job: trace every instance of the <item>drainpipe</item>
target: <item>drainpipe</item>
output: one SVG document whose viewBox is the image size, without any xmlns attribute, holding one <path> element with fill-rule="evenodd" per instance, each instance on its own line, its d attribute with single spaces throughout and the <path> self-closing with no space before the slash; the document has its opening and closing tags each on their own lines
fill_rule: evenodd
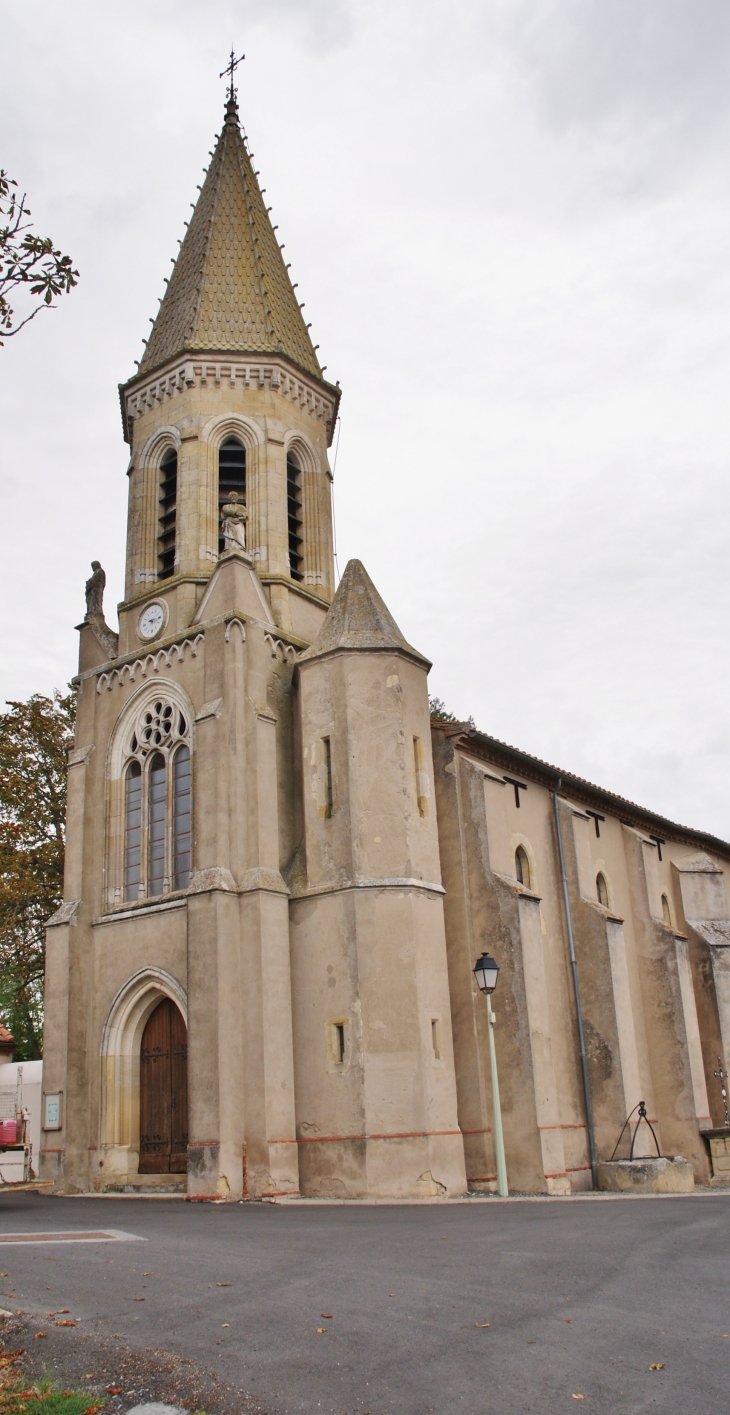
<svg viewBox="0 0 730 1415">
<path fill-rule="evenodd" d="M 559 777 L 553 791 L 553 799 L 563 894 L 576 1008 L 587 1127 L 593 1188 L 598 1189 L 594 1132 L 587 1067 L 585 1043 L 573 931 L 562 839 L 558 800 L 558 793 L 563 778 Z"/>
</svg>

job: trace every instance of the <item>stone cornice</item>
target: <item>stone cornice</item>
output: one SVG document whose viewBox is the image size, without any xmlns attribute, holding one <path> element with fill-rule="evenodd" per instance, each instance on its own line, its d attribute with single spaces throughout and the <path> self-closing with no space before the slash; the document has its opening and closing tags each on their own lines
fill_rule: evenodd
<svg viewBox="0 0 730 1415">
<path fill-rule="evenodd" d="M 186 649 L 195 657 L 207 630 L 220 625 L 226 625 L 225 642 L 229 643 L 234 626 L 240 631 L 242 642 L 246 641 L 246 623 L 254 624 L 261 629 L 272 656 L 284 661 L 294 662 L 298 654 L 306 645 L 306 641 L 277 629 L 273 632 L 271 624 L 229 612 L 170 636 L 149 646 L 146 650 L 140 648 L 88 669 L 74 677 L 72 684 L 82 692 L 84 682 L 97 678 L 97 693 L 105 686 L 110 689 L 115 681 L 121 683 L 127 679 L 133 683 L 138 671 L 143 679 L 151 671 L 157 673 L 162 665 L 169 667 L 175 654 L 178 662 L 184 660 Z"/>
<path fill-rule="evenodd" d="M 340 389 L 306 373 L 282 355 L 241 354 L 235 357 L 203 352 L 185 354 L 144 375 L 137 375 L 119 388 L 125 442 L 131 443 L 133 422 L 148 410 L 174 399 L 187 389 L 205 387 L 209 385 L 245 389 L 253 387 L 259 389 L 269 388 L 296 404 L 326 427 L 329 446 L 331 442 L 339 405 Z"/>
</svg>

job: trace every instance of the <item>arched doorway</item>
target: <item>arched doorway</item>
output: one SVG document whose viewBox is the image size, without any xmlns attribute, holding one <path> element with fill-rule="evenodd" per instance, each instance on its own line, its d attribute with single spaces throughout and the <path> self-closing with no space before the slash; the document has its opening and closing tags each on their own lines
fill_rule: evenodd
<svg viewBox="0 0 730 1415">
<path fill-rule="evenodd" d="M 185 1022 L 179 1010 L 170 998 L 163 998 L 151 1013 L 144 1028 L 140 1050 L 140 1134 L 139 1173 L 183 1173 L 187 1172 L 188 1110 L 187 1083 L 187 1031 Z"/>
</svg>

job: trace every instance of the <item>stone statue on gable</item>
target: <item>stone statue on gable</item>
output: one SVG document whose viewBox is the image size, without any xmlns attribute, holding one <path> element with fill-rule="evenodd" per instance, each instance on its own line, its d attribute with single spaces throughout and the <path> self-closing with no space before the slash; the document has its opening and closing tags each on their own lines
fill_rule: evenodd
<svg viewBox="0 0 730 1415">
<path fill-rule="evenodd" d="M 86 620 L 95 615 L 103 618 L 103 596 L 106 583 L 106 575 L 100 563 L 96 560 L 91 563 L 92 573 L 85 586 L 86 600 Z"/>
<path fill-rule="evenodd" d="M 229 500 L 221 509 L 222 534 L 224 543 L 224 553 L 232 551 L 246 551 L 246 532 L 247 512 L 244 505 L 239 501 L 237 492 L 231 491 Z"/>
</svg>

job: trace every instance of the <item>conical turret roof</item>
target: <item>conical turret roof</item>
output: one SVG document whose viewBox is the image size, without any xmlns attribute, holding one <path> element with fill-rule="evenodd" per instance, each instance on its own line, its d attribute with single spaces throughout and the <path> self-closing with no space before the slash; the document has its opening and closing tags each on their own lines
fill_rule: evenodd
<svg viewBox="0 0 730 1415">
<path fill-rule="evenodd" d="M 236 98 L 228 99 L 225 121 L 138 371 L 144 374 L 187 350 L 205 352 L 284 354 L 302 369 L 322 380 L 322 372 L 278 243 L 239 124 Z"/>
<path fill-rule="evenodd" d="M 348 562 L 332 603 L 326 615 L 318 636 L 313 645 L 300 656 L 301 662 L 341 650 L 382 651 L 399 651 L 430 668 L 430 662 L 406 641 L 400 630 L 361 562 L 354 559 Z"/>
</svg>

